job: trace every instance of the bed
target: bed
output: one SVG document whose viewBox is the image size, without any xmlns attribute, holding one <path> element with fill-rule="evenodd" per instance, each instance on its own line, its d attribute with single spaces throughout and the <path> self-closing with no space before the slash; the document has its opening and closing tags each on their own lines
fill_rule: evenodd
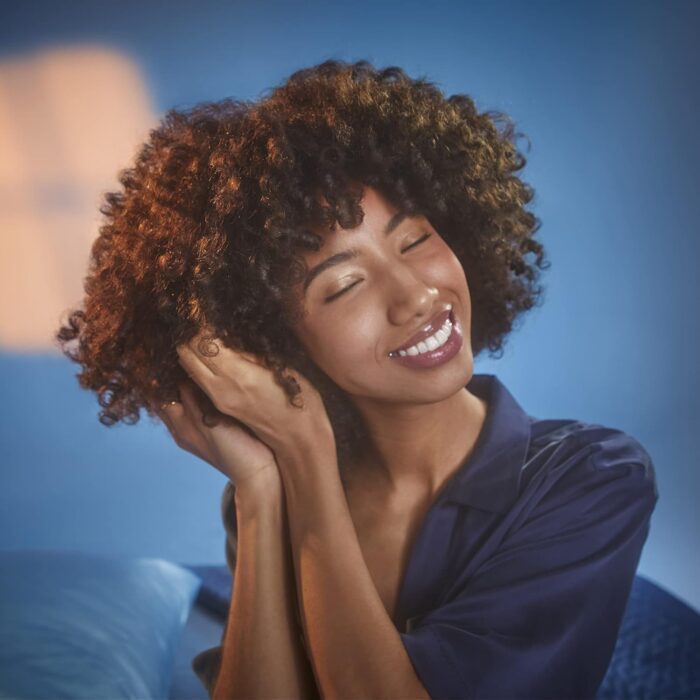
<svg viewBox="0 0 700 700">
<path fill-rule="evenodd" d="M 68 550 L 16 550 L 0 552 L 0 698 L 168 698 L 172 700 L 207 700 L 207 693 L 192 669 L 190 660 L 203 650 L 219 644 L 231 594 L 231 577 L 226 565 L 189 565 L 160 559 L 115 557 Z M 611 664 L 598 693 L 599 700 L 700 698 L 700 614 L 652 581 L 638 574 L 635 578 Z"/>
<path fill-rule="evenodd" d="M 647 578 L 638 574 L 635 578 L 613 657 L 607 673 L 597 695 L 600 700 L 643 699 L 668 700 L 672 698 L 700 699 L 700 614 Z M 174 700 L 185 698 L 206 698 L 194 674 L 188 674 L 187 659 L 190 654 L 220 643 L 223 620 L 227 612 L 231 591 L 231 576 L 226 566 L 188 567 L 199 575 L 203 584 L 182 641 L 183 661 L 174 679 L 170 697 Z M 193 680 L 196 685 L 187 685 Z"/>
</svg>

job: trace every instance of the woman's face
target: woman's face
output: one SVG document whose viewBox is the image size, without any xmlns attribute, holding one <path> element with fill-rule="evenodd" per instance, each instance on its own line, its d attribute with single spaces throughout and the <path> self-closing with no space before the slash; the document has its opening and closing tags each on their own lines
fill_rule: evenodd
<svg viewBox="0 0 700 700">
<path fill-rule="evenodd" d="M 470 332 L 471 310 L 469 290 L 462 265 L 449 246 L 424 216 L 399 218 L 397 210 L 374 189 L 365 187 L 361 205 L 365 214 L 362 223 L 354 229 L 314 230 L 324 239 L 320 251 L 306 251 L 304 256 L 310 275 L 294 289 L 302 298 L 305 315 L 295 328 L 296 335 L 315 364 L 354 399 L 396 403 L 433 403 L 453 395 L 470 381 L 473 369 Z M 413 343 L 413 337 L 436 318 L 435 326 L 428 329 L 431 336 L 443 324 L 436 340 L 443 343 L 446 330 L 450 337 L 443 347 L 432 351 L 430 359 L 422 355 L 423 366 L 416 366 L 412 356 L 407 360 L 389 356 L 390 352 Z M 345 253 L 353 248 L 357 254 L 314 274 L 314 268 L 332 256 Z M 442 323 L 451 304 L 456 327 L 451 329 Z M 435 354 L 444 356 L 437 362 Z"/>
</svg>

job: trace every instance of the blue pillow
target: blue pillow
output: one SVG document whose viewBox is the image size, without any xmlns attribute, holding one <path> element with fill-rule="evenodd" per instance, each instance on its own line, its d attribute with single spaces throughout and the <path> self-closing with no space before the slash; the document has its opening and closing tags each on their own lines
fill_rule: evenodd
<svg viewBox="0 0 700 700">
<path fill-rule="evenodd" d="M 99 554 L 67 551 L 18 550 L 0 552 L 0 697 L 48 699 L 65 698 L 167 698 L 177 646 L 202 580 L 190 571 L 164 559 L 115 557 Z"/>
</svg>

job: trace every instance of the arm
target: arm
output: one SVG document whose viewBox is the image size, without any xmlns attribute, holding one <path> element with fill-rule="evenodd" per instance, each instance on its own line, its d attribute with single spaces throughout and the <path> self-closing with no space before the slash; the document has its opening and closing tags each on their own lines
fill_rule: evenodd
<svg viewBox="0 0 700 700">
<path fill-rule="evenodd" d="M 291 540 L 304 629 L 309 643 L 314 670 L 323 698 L 376 698 L 389 699 L 430 698 L 417 676 L 399 634 L 384 607 L 364 560 L 344 494 L 334 452 L 308 450 L 301 454 L 278 457 L 285 488 Z"/>
<path fill-rule="evenodd" d="M 223 639 L 220 669 L 213 689 L 212 698 L 318 698 L 312 671 L 301 641 L 296 615 L 296 596 L 292 563 L 285 520 L 284 498 L 281 489 L 243 489 L 240 485 L 234 494 L 238 536 L 231 605 Z"/>
<path fill-rule="evenodd" d="M 238 424 L 225 416 L 218 414 L 216 422 L 205 421 L 196 394 L 188 382 L 180 383 L 181 402 L 173 402 L 155 410 L 163 420 L 179 446 L 204 460 L 229 477 L 222 496 L 221 513 L 226 533 L 226 559 L 233 578 L 232 598 L 220 645 L 200 652 L 192 661 L 192 668 L 211 697 L 317 697 L 315 685 L 300 633 L 281 479 L 272 452 Z"/>
<path fill-rule="evenodd" d="M 383 605 L 365 563 L 350 514 L 338 470 L 334 433 L 320 393 L 300 374 L 291 372 L 304 394 L 303 406 L 292 406 L 269 370 L 240 352 L 219 348 L 217 356 L 201 356 L 196 347 L 178 346 L 181 364 L 193 376 L 220 412 L 244 423 L 273 451 L 284 488 L 298 595 L 313 668 L 322 696 L 352 698 L 429 698 L 427 692 L 417 677 L 399 635 Z M 246 619 L 256 598 L 252 579 L 242 577 L 235 583 L 245 590 L 234 594 L 232 617 Z M 246 674 L 240 662 L 252 656 L 240 647 L 249 640 L 242 631 L 254 628 L 247 620 L 231 642 L 241 656 L 227 662 L 232 668 L 226 671 L 228 679 Z M 250 543 L 245 568 L 257 568 Z M 293 605 L 286 600 L 282 606 L 290 619 Z"/>
<path fill-rule="evenodd" d="M 566 466 L 541 472 L 543 487 L 533 490 L 531 502 L 522 501 L 520 527 L 512 527 L 495 554 L 479 566 L 448 601 L 421 617 L 409 632 L 399 634 L 386 613 L 363 560 L 332 458 L 315 453 L 279 460 L 289 512 L 290 532 L 303 618 L 314 668 L 323 697 L 408 698 L 445 697 L 592 698 L 608 666 L 658 493 L 650 458 L 613 441 L 605 452 L 588 449 L 580 461 L 566 460 Z"/>
</svg>

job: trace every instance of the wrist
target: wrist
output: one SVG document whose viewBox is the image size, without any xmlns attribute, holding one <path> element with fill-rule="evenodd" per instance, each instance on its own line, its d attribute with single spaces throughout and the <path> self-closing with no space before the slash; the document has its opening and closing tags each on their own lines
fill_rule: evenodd
<svg viewBox="0 0 700 700">
<path fill-rule="evenodd" d="M 275 458 L 278 464 L 293 465 L 305 465 L 304 469 L 308 470 L 315 464 L 324 466 L 337 460 L 337 452 L 334 432 L 330 427 L 317 426 L 316 429 L 299 432 L 286 442 L 275 449 Z M 285 471 L 280 468 L 280 476 Z"/>
<path fill-rule="evenodd" d="M 315 493 L 320 494 L 336 486 L 342 490 L 335 445 L 322 441 L 317 441 L 316 445 L 298 442 L 276 457 L 283 487 L 283 492 L 287 498 L 296 501 L 304 495 L 309 496 Z"/>
<path fill-rule="evenodd" d="M 284 497 L 281 479 L 278 473 L 271 476 L 262 473 L 246 479 L 239 484 L 234 484 L 235 491 L 234 494 L 235 503 L 237 510 L 245 509 L 250 510 L 256 510 L 271 504 L 275 505 L 280 503 Z"/>
</svg>

